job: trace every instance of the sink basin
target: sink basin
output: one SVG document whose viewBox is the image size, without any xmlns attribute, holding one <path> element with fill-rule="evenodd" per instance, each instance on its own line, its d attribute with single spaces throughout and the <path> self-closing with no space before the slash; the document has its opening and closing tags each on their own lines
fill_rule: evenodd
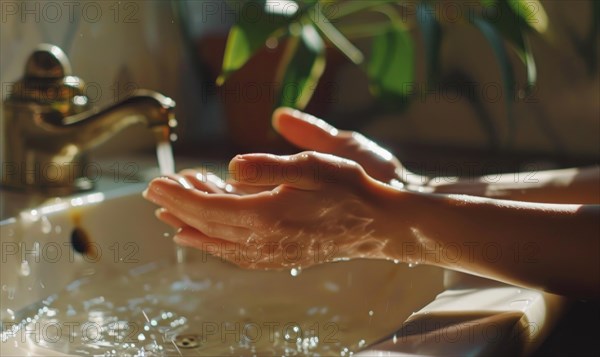
<svg viewBox="0 0 600 357">
<path fill-rule="evenodd" d="M 246 271 L 200 251 L 174 247 L 171 228 L 154 218 L 155 206 L 143 200 L 140 193 L 146 187 L 144 183 L 107 191 L 54 200 L 0 222 L 2 251 L 1 276 L 2 355 L 273 355 L 428 354 L 488 354 L 505 349 L 510 338 L 512 352 L 528 354 L 544 337 L 561 308 L 562 298 L 425 266 L 411 267 L 386 261 L 357 260 L 324 265 L 303 270 L 269 271 Z M 465 326 L 487 335 L 465 339 Z"/>
</svg>

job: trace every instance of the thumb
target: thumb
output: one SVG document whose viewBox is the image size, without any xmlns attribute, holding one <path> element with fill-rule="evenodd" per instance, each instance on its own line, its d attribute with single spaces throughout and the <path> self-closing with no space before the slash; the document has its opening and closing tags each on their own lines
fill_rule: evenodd
<svg viewBox="0 0 600 357">
<path fill-rule="evenodd" d="M 361 176 L 363 170 L 354 162 L 331 155 L 313 152 L 304 152 L 295 155 L 287 156 L 280 156 L 269 154 L 253 154 L 239 155 L 233 158 L 229 165 L 230 178 L 241 184 L 260 186 L 277 186 L 282 184 L 305 190 L 317 190 L 324 184 L 333 183 L 338 180 Z"/>
<path fill-rule="evenodd" d="M 289 108 L 278 108 L 273 114 L 272 123 L 274 128 L 278 132 L 291 143 L 303 149 L 332 153 L 339 147 L 338 130 L 325 121 L 303 112 Z"/>
</svg>

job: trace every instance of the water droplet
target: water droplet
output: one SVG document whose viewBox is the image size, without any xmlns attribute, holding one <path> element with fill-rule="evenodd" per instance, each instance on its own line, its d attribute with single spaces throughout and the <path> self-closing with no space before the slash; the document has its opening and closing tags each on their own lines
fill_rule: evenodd
<svg viewBox="0 0 600 357">
<path fill-rule="evenodd" d="M 73 307 L 73 306 L 69 304 L 67 308 L 67 313 L 66 311 L 67 316 L 71 317 L 72 316 L 76 315 L 76 311 Z"/>
<path fill-rule="evenodd" d="M 171 133 L 169 136 L 170 141 L 173 142 L 177 141 L 178 139 L 178 135 L 175 133 Z"/>
<path fill-rule="evenodd" d="M 374 315 L 374 311 L 372 310 L 371 310 L 368 312 L 369 316 L 373 316 Z"/>
<path fill-rule="evenodd" d="M 365 346 L 366 345 L 366 341 L 363 339 L 361 339 L 358 343 L 358 347 L 361 348 Z"/>
<path fill-rule="evenodd" d="M 62 227 L 59 225 L 57 225 L 54 227 L 55 233 L 60 234 L 62 231 Z"/>
<path fill-rule="evenodd" d="M 396 259 L 394 259 L 393 262 L 395 264 L 399 264 L 400 262 L 400 260 Z"/>
<path fill-rule="evenodd" d="M 24 276 L 29 276 L 31 272 L 31 269 L 29 264 L 28 261 L 24 260 L 23 260 L 21 264 L 20 271 L 21 275 Z"/>
<path fill-rule="evenodd" d="M 299 268 L 292 268 L 290 271 L 291 276 L 295 277 L 299 275 L 300 275 L 301 271 L 301 268 L 297 267 Z"/>
<path fill-rule="evenodd" d="M 43 234 L 47 234 L 51 233 L 52 229 L 52 225 L 46 216 L 42 216 L 41 221 L 41 230 Z"/>
<path fill-rule="evenodd" d="M 171 235 L 167 232 L 164 232 L 166 233 L 163 233 L 163 237 L 169 238 L 168 237 Z"/>
<path fill-rule="evenodd" d="M 142 333 L 140 333 L 137 337 L 139 341 L 144 341 L 146 339 L 144 334 Z"/>
</svg>

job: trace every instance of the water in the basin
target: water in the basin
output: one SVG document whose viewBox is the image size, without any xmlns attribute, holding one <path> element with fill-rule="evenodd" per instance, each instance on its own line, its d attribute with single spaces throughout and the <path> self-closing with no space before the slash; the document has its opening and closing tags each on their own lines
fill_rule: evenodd
<svg viewBox="0 0 600 357">
<path fill-rule="evenodd" d="M 125 272 L 106 271 L 74 281 L 41 308 L 36 315 L 28 319 L 12 337 L 25 343 L 59 352 L 76 355 L 133 356 L 166 356 L 189 355 L 197 356 L 252 355 L 351 355 L 352 351 L 365 346 L 365 339 L 370 342 L 385 332 L 361 328 L 374 315 L 350 314 L 332 302 L 306 307 L 283 298 L 250 293 L 247 279 L 232 280 L 220 271 L 203 272 L 202 265 L 186 263 L 183 274 L 180 266 L 166 263 L 148 263 Z M 342 291 L 336 299 L 344 299 Z"/>
<path fill-rule="evenodd" d="M 341 302 L 374 289 L 352 290 L 352 273 L 348 273 L 347 279 L 327 280 L 306 290 L 306 282 L 313 274 L 294 268 L 288 273 L 269 275 L 258 288 L 254 280 L 227 265 L 209 265 L 192 260 L 198 252 L 188 251 L 189 259 L 185 259 L 185 250 L 177 250 L 174 259 L 137 266 L 130 270 L 111 271 L 111 266 L 96 266 L 93 274 L 74 281 L 51 299 L 46 300 L 38 312 L 17 323 L 13 331 L 2 336 L 16 343 L 74 355 L 139 356 L 219 355 L 349 355 L 391 332 L 392 310 L 386 314 L 375 314 L 367 296 L 360 298 L 356 307 Z M 174 165 L 170 144 L 166 142 L 158 145 L 157 152 L 162 174 L 174 173 Z M 291 279 L 298 283 L 286 289 L 278 288 L 280 284 Z M 389 302 L 380 301 L 379 311 L 388 311 Z M 393 275 L 379 271 L 388 283 L 393 280 Z M 164 232 L 156 232 L 157 237 L 146 237 L 150 245 L 152 239 L 161 239 Z M 323 295 L 306 293 L 321 291 Z M 29 268 L 22 265 L 22 272 Z"/>
</svg>

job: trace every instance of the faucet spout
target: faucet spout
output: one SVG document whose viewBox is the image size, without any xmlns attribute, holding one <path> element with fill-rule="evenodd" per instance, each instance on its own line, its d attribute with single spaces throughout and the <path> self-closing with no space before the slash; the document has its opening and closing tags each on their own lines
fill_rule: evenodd
<svg viewBox="0 0 600 357">
<path fill-rule="evenodd" d="M 57 129 L 64 131 L 69 143 L 77 145 L 82 150 L 88 150 L 101 144 L 122 130 L 132 125 L 140 123 L 144 124 L 153 131 L 158 141 L 169 140 L 170 132 L 177 124 L 174 114 L 175 103 L 172 99 L 157 92 L 146 90 L 137 90 L 129 97 L 104 109 L 92 109 L 88 111 L 63 118 Z"/>
<path fill-rule="evenodd" d="M 177 124 L 174 114 L 175 101 L 159 93 L 148 90 L 137 90 L 131 96 L 105 108 L 89 108 L 82 79 L 70 75 L 70 63 L 60 48 L 50 45 L 41 45 L 30 57 L 26 65 L 25 76 L 13 86 L 11 94 L 4 103 L 3 154 L 1 173 L 3 186 L 35 192 L 62 195 L 93 188 L 94 179 L 90 176 L 97 173 L 98 165 L 91 165 L 87 158 L 89 151 L 103 143 L 125 128 L 138 123 L 145 124 L 153 133 L 158 141 L 168 141 L 172 130 Z"/>
</svg>

